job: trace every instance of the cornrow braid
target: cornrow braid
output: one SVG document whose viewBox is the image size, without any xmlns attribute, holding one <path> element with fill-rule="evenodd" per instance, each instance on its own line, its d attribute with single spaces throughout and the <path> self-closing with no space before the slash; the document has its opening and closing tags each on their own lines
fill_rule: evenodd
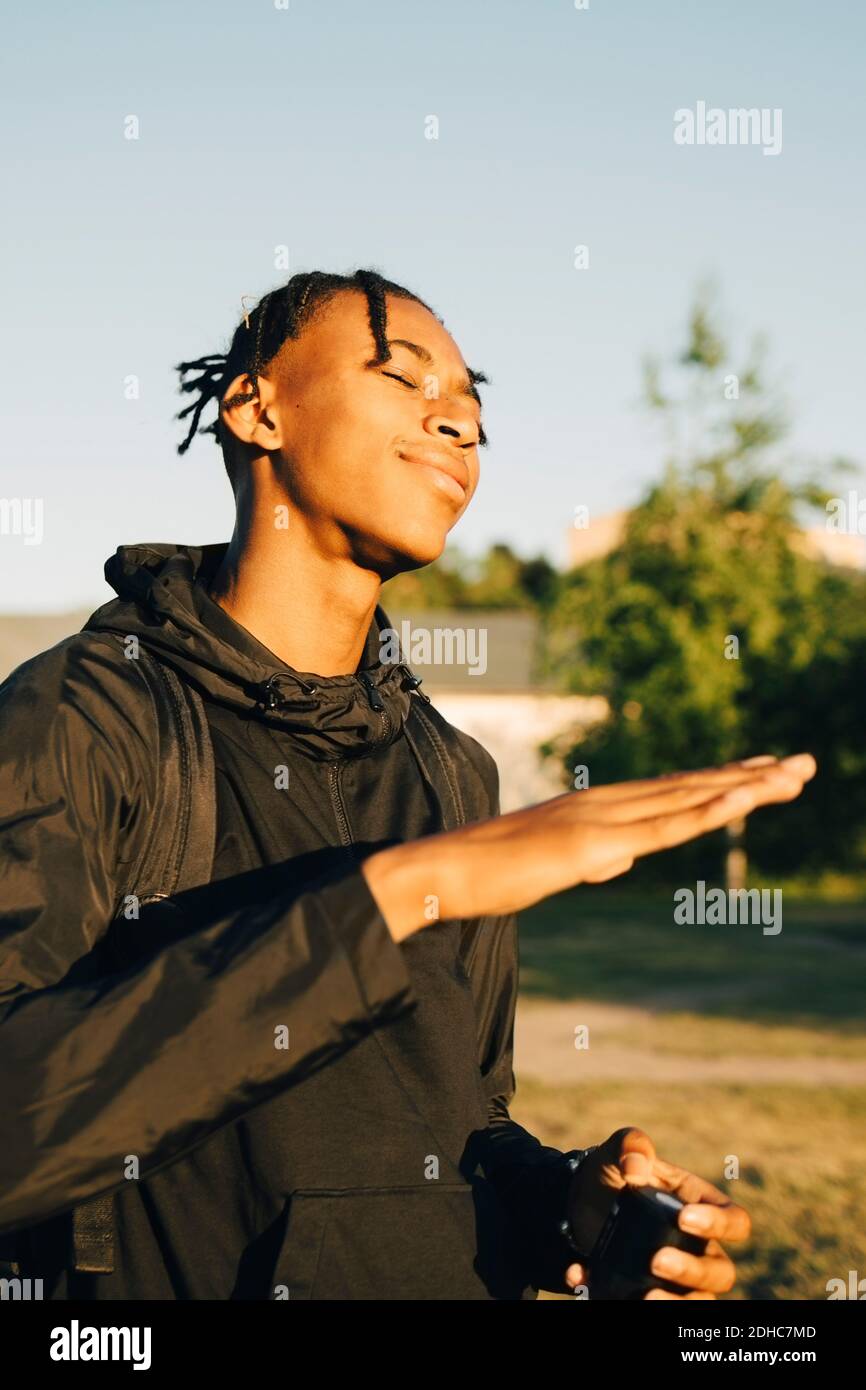
<svg viewBox="0 0 866 1390">
<path fill-rule="evenodd" d="M 370 323 L 377 349 L 377 362 L 388 361 L 391 355 L 387 342 L 387 331 L 384 283 L 380 276 L 374 272 L 359 270 L 355 275 L 367 295 Z"/>
<path fill-rule="evenodd" d="M 306 283 L 298 296 L 296 313 L 298 318 L 302 317 L 313 285 L 318 280 L 320 273 L 315 271 L 308 274 Z"/>
<path fill-rule="evenodd" d="M 370 326 L 376 346 L 376 362 L 388 361 L 391 356 L 387 341 L 386 294 L 413 300 L 442 320 L 418 295 L 372 270 L 360 269 L 349 275 L 316 271 L 294 274 L 284 286 L 268 292 L 238 325 L 227 354 L 214 354 L 177 364 L 181 393 L 198 393 L 198 399 L 177 414 L 177 420 L 192 416 L 185 439 L 178 445 L 178 454 L 185 454 L 197 432 L 211 435 L 221 444 L 219 404 L 226 386 L 240 375 L 249 378 L 252 390 L 235 393 L 223 403 L 225 409 L 257 399 L 258 379 L 288 339 L 296 339 L 309 321 L 335 296 L 346 291 L 360 291 L 366 296 Z M 201 415 L 210 401 L 217 401 L 217 416 L 213 423 L 200 430 Z M 485 374 L 468 371 L 473 385 L 487 381 Z M 478 442 L 485 446 L 488 441 L 482 428 Z M 184 379 L 191 371 L 200 373 L 193 380 Z M 481 404 L 477 391 L 473 391 L 474 398 Z"/>
</svg>

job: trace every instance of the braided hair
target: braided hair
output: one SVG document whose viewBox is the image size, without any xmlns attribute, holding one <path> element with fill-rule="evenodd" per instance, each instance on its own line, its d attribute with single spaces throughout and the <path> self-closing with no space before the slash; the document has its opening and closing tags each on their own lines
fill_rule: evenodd
<svg viewBox="0 0 866 1390">
<path fill-rule="evenodd" d="M 375 362 L 384 362 L 392 357 L 387 343 L 386 294 L 413 300 L 433 312 L 416 294 L 370 270 L 358 269 L 351 276 L 317 271 L 294 274 L 285 285 L 266 294 L 237 327 L 227 354 L 212 354 L 177 364 L 181 392 L 198 397 L 175 417 L 181 419 L 191 416 L 186 438 L 178 446 L 178 454 L 186 453 L 196 433 L 212 434 L 221 445 L 219 402 L 227 385 L 239 375 L 249 376 L 253 390 L 234 394 L 224 402 L 225 409 L 256 399 L 258 377 L 278 353 L 286 340 L 297 338 L 308 322 L 337 294 L 351 289 L 366 294 L 370 326 L 376 345 Z M 217 419 L 211 424 L 199 430 L 202 413 L 211 401 L 217 401 Z M 489 380 L 483 373 L 468 370 L 474 398 L 480 403 L 477 385 Z M 478 443 L 488 444 L 482 427 Z M 186 380 L 192 372 L 199 374 Z"/>
</svg>

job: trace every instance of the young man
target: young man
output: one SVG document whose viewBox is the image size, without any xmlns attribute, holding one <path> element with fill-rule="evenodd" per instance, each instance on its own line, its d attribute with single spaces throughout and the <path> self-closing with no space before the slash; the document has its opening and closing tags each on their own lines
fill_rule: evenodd
<svg viewBox="0 0 866 1390">
<path fill-rule="evenodd" d="M 405 289 L 364 270 L 352 276 L 297 275 L 244 318 L 227 354 L 181 365 L 197 395 L 185 449 L 209 400 L 219 402 L 217 432 L 238 507 L 230 544 L 122 546 L 105 567 L 117 595 L 79 633 L 21 666 L 1 687 L 3 1143 L 0 1147 L 0 1229 L 17 1238 L 16 1268 L 45 1281 L 46 1297 L 112 1299 L 520 1299 L 575 1286 L 616 1189 L 629 1180 L 678 1192 L 709 1242 L 705 1256 L 685 1255 L 665 1297 L 707 1298 L 732 1287 L 734 1267 L 719 1242 L 748 1236 L 748 1215 L 710 1184 L 658 1158 L 644 1132 L 626 1126 L 589 1152 L 548 1149 L 509 1118 L 517 965 L 515 912 L 556 891 L 626 873 L 637 857 L 690 839 L 766 803 L 792 799 L 815 769 L 811 758 L 753 760 L 728 767 L 567 794 L 524 812 L 498 816 L 496 767 L 484 750 L 433 711 L 405 664 L 380 661 L 380 584 L 398 572 L 435 561 L 477 487 L 481 430 L 478 382 L 436 314 Z M 123 910 L 143 843 L 161 829 L 155 713 L 135 657 L 153 655 L 202 696 L 216 763 L 216 850 L 212 869 L 169 920 Z M 110 1193 L 111 1241 L 102 1251 L 86 1247 L 88 1201 Z M 570 1206 L 574 1247 L 559 1231 Z"/>
</svg>

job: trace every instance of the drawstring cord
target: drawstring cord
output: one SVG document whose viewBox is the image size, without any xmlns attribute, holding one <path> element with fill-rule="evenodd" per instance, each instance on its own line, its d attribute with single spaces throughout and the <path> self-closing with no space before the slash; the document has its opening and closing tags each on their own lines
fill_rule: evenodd
<svg viewBox="0 0 866 1390">
<path fill-rule="evenodd" d="M 422 683 L 422 678 L 415 675 L 405 663 L 399 663 L 397 669 L 401 670 L 406 675 L 403 683 L 403 688 L 415 693 L 420 699 L 426 703 L 431 703 L 429 696 L 419 688 Z"/>
<path fill-rule="evenodd" d="M 260 683 L 261 701 L 266 710 L 274 710 L 286 703 L 286 698 L 279 687 L 280 681 L 286 679 L 294 680 L 307 696 L 314 696 L 318 691 L 319 687 L 296 676 L 290 676 L 286 673 L 275 673 L 266 682 Z M 406 664 L 401 662 L 396 664 L 395 669 L 403 674 L 402 688 L 414 693 L 426 703 L 430 703 L 430 697 L 419 689 L 423 679 L 414 674 Z M 357 674 L 366 690 L 371 708 L 378 713 L 386 709 L 383 700 L 368 671 L 364 669 Z"/>
<path fill-rule="evenodd" d="M 260 684 L 261 700 L 265 708 L 269 710 L 274 710 L 286 702 L 285 697 L 279 689 L 279 681 L 287 678 L 295 680 L 305 693 L 310 696 L 317 694 L 318 686 L 304 681 L 299 677 L 289 677 L 284 673 L 275 673 L 265 682 Z"/>
</svg>

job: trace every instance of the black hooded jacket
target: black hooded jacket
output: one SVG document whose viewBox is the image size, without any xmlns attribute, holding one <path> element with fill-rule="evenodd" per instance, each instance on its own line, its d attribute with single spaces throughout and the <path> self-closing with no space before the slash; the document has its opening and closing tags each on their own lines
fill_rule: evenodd
<svg viewBox="0 0 866 1390">
<path fill-rule="evenodd" d="M 78 633 L 22 665 L 0 687 L 0 1063 L 3 1089 L 0 1153 L 0 1231 L 19 1232 L 23 1271 L 46 1280 L 46 1297 L 116 1299 L 520 1299 L 557 1284 L 571 1256 L 558 1231 L 570 1172 L 566 1155 L 544 1146 L 509 1118 L 518 955 L 515 918 L 437 922 L 395 944 L 359 869 L 366 854 L 446 827 L 441 800 L 405 733 L 418 699 L 405 666 L 379 662 L 379 609 L 355 675 L 325 678 L 292 671 L 209 598 L 207 588 L 225 546 L 122 546 L 105 567 L 116 594 Z M 125 645 L 133 636 L 201 692 L 212 736 L 217 776 L 217 844 L 212 880 L 185 896 L 185 923 L 153 930 L 114 917 L 156 800 L 152 713 Z M 62 1237 L 71 1207 L 109 1190 L 115 1192 L 116 1256 L 113 1274 L 70 1272 Z M 481 747 L 427 706 L 457 774 L 467 821 L 498 812 L 496 764 Z"/>
</svg>

